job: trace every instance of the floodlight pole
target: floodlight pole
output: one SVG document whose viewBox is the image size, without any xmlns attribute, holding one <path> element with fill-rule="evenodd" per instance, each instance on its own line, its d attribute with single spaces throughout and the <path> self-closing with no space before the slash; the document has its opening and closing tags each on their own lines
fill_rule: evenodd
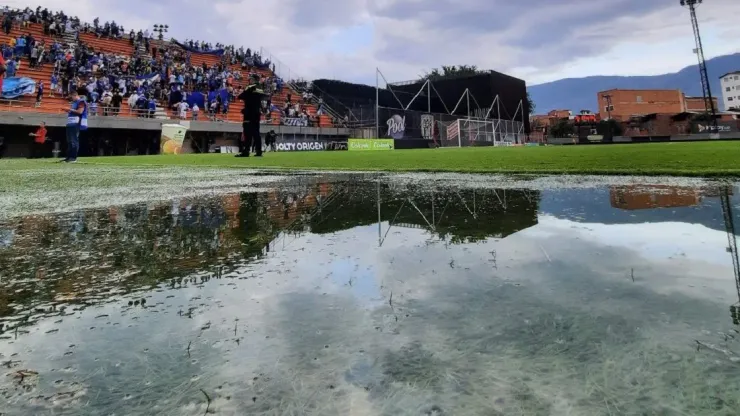
<svg viewBox="0 0 740 416">
<path fill-rule="evenodd" d="M 431 79 L 427 79 L 427 85 L 426 83 L 427 89 L 427 93 L 428 109 L 428 113 L 432 114 L 431 113 Z"/>
<path fill-rule="evenodd" d="M 466 93 L 467 109 L 467 118 L 470 119 L 470 94 L 469 89 L 466 89 Z"/>
<path fill-rule="evenodd" d="M 716 109 L 714 105 L 709 78 L 704 55 L 703 48 L 696 11 L 696 7 L 704 1 L 702 0 L 680 0 L 681 5 L 689 8 L 696 47 L 695 50 L 698 58 L 700 74 L 706 113 L 711 116 L 712 133 L 717 133 L 718 129 L 716 117 Z"/>
<path fill-rule="evenodd" d="M 376 96 L 375 119 L 375 129 L 376 133 L 375 138 L 380 138 L 379 129 L 380 128 L 379 121 L 379 70 L 380 69 L 376 68 Z"/>
<path fill-rule="evenodd" d="M 466 133 L 467 140 L 470 141 L 470 127 L 471 129 L 470 122 L 470 93 L 469 89 L 466 89 L 467 112 L 467 116 L 468 130 Z M 458 135 L 459 139 L 460 139 L 461 134 Z"/>
<path fill-rule="evenodd" d="M 382 225 L 381 219 L 382 221 L 381 212 L 381 198 L 380 185 L 380 181 L 379 177 L 376 181 L 377 191 L 377 202 L 378 224 L 379 247 L 382 246 L 382 228 L 381 223 Z"/>
</svg>

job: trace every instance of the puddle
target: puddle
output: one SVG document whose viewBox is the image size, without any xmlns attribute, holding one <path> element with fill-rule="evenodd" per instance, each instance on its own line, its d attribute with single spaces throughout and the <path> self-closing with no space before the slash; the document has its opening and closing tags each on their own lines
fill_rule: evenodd
<svg viewBox="0 0 740 416">
<path fill-rule="evenodd" d="M 0 395 L 4 414 L 251 415 L 735 415 L 740 413 L 740 302 L 731 246 L 740 198 L 736 187 L 717 184 L 664 184 L 599 183 L 593 186 L 538 186 L 500 189 L 414 179 L 373 181 L 328 176 L 312 179 L 263 181 L 248 192 L 235 192 L 14 217 L 0 221 Z"/>
</svg>

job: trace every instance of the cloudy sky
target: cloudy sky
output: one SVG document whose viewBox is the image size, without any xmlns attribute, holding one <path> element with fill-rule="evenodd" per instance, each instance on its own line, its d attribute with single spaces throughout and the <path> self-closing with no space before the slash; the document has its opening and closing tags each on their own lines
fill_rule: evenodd
<svg viewBox="0 0 740 416">
<path fill-rule="evenodd" d="M 442 65 L 475 64 L 482 68 L 499 70 L 525 79 L 530 85 L 563 78 L 591 75 L 631 75 L 673 72 L 696 63 L 688 11 L 679 6 L 679 0 L 315 0 L 215 0 L 211 2 L 199 0 L 75 0 L 35 0 L 33 4 L 58 9 L 63 5 L 68 12 L 88 21 L 99 15 L 102 21 L 114 19 L 128 28 L 145 28 L 159 22 L 171 26 L 170 34 L 179 39 L 192 38 L 231 43 L 263 49 L 281 62 L 279 71 L 283 76 L 320 77 L 374 83 L 376 66 L 390 82 L 413 79 L 428 69 Z M 740 0 L 708 0 L 699 9 L 707 58 L 740 51 L 740 45 L 728 40 L 740 38 Z M 13 7 L 26 6 L 28 1 L 7 0 Z"/>
</svg>

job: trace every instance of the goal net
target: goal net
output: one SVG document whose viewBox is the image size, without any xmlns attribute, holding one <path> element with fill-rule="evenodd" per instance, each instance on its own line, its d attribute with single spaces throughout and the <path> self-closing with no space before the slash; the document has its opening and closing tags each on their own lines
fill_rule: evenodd
<svg viewBox="0 0 740 416">
<path fill-rule="evenodd" d="M 520 141 L 524 129 L 518 128 L 521 126 L 509 125 L 513 122 L 497 119 L 479 119 L 463 118 L 450 121 L 437 121 L 440 140 L 440 146 L 445 147 L 482 146 L 509 146 Z"/>
</svg>

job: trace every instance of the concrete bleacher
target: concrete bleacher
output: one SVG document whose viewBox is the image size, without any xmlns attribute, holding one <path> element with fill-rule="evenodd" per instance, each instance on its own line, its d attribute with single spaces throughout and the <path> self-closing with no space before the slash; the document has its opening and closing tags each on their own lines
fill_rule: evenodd
<svg viewBox="0 0 740 416">
<path fill-rule="evenodd" d="M 17 77 L 27 77 L 32 79 L 36 82 L 40 81 L 44 83 L 45 88 L 41 103 L 38 107 L 35 105 L 36 99 L 36 95 L 28 96 L 22 96 L 12 100 L 0 100 L 0 111 L 25 111 L 57 114 L 66 112 L 69 108 L 69 101 L 61 96 L 61 94 L 55 93 L 53 97 L 50 96 L 51 78 L 54 68 L 52 64 L 48 63 L 43 64 L 36 68 L 30 68 L 29 59 L 21 59 L 21 64 L 16 74 Z M 43 39 L 48 46 L 52 44 L 56 41 L 63 43 L 62 37 L 43 36 L 43 25 L 31 23 L 28 27 L 20 29 L 15 25 L 8 36 L 3 33 L 1 42 L 6 42 L 11 37 L 17 38 L 18 36 L 30 33 L 35 38 L 40 40 Z M 131 117 L 137 116 L 129 109 L 125 100 L 118 116 Z"/>
<path fill-rule="evenodd" d="M 0 111 L 21 111 L 19 109 L 49 113 L 58 113 L 69 107 L 68 102 L 60 97 L 58 98 L 48 98 L 48 92 L 53 66 L 50 64 L 43 65 L 38 68 L 30 68 L 28 59 L 21 59 L 21 64 L 16 74 L 17 77 L 27 77 L 32 79 L 37 82 L 44 81 L 46 89 L 44 99 L 40 107 L 34 109 L 35 96 L 23 96 L 13 100 L 3 100 L 0 104 Z M 48 45 L 53 44 L 55 40 L 61 42 L 61 38 L 56 39 L 51 36 L 47 36 L 43 34 L 43 25 L 32 23 L 25 28 L 19 29 L 15 24 L 9 35 L 2 34 L 0 37 L 0 43 L 8 43 L 9 39 L 30 33 L 37 40 L 42 40 Z"/>
<path fill-rule="evenodd" d="M 80 32 L 79 35 L 79 40 L 92 48 L 97 52 L 101 52 L 125 56 L 132 56 L 134 53 L 134 47 L 127 38 L 122 38 L 118 39 L 103 37 L 98 38 L 96 34 Z"/>
<path fill-rule="evenodd" d="M 45 85 L 44 96 L 40 105 L 35 107 L 35 96 L 25 96 L 12 100 L 0 100 L 0 111 L 27 111 L 49 113 L 64 113 L 69 107 L 69 102 L 58 94 L 50 98 L 50 81 L 53 70 L 53 65 L 48 63 L 36 68 L 30 68 L 28 59 L 21 59 L 21 64 L 16 76 L 30 78 L 37 82 L 42 81 Z M 79 32 L 79 40 L 95 50 L 113 54 L 132 57 L 136 50 L 127 37 L 116 39 L 103 37 L 99 38 L 94 34 Z M 29 33 L 36 39 L 45 41 L 46 45 L 51 45 L 55 41 L 65 43 L 61 37 L 56 38 L 44 35 L 42 24 L 32 23 L 25 28 L 20 29 L 14 25 L 10 35 L 0 34 L 0 43 L 7 43 L 10 37 L 16 38 Z M 242 115 L 243 103 L 238 100 L 230 104 L 227 114 L 218 116 L 218 119 L 227 122 L 242 122 Z M 192 52 L 189 60 L 193 66 L 205 64 L 209 66 L 221 63 L 221 57 L 210 54 Z M 282 109 L 289 93 L 293 96 L 293 101 L 300 100 L 301 95 L 288 87 L 286 83 L 282 91 L 272 96 L 272 104 Z M 331 118 L 327 115 L 322 115 L 317 118 L 318 127 L 332 127 Z M 119 116 L 135 116 L 124 99 Z M 271 123 L 278 126 L 282 117 L 281 112 L 276 111 L 271 114 Z M 307 104 L 303 106 L 310 116 L 315 116 L 317 111 L 316 105 Z M 247 86 L 249 78 L 247 72 L 243 70 L 244 76 L 240 81 L 234 81 L 234 85 Z M 275 76 L 269 69 L 252 69 L 252 71 L 264 76 Z M 172 118 L 178 118 L 174 110 L 170 109 L 166 113 Z M 241 70 L 241 65 L 228 65 L 231 70 Z M 205 115 L 207 109 L 201 109 L 201 114 Z M 153 45 L 160 41 L 152 41 Z"/>
</svg>

